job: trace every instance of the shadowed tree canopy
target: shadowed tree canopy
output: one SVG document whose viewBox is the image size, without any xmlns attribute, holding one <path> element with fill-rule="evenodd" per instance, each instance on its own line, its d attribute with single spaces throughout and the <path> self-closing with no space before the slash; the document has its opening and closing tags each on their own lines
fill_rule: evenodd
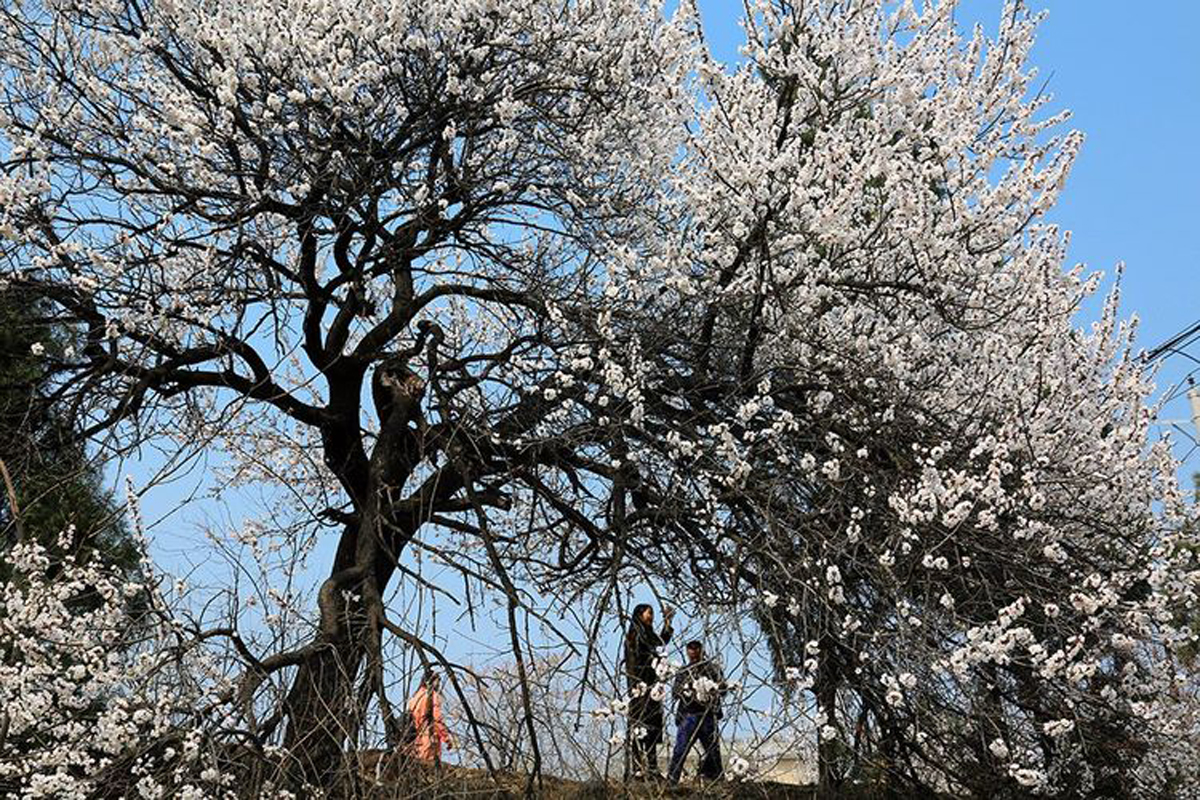
<svg viewBox="0 0 1200 800">
<path fill-rule="evenodd" d="M 0 455 L 12 484 L 12 496 L 6 488 L 0 499 L 0 524 L 8 541 L 23 536 L 39 540 L 60 556 L 70 554 L 83 558 L 95 557 L 134 571 L 139 555 L 102 475 L 100 464 L 89 457 L 78 433 L 77 409 L 57 399 L 52 365 L 71 345 L 71 329 L 50 323 L 50 305 L 25 291 L 9 288 L 0 295 Z M 0 581 L 6 577 L 0 565 Z"/>
</svg>

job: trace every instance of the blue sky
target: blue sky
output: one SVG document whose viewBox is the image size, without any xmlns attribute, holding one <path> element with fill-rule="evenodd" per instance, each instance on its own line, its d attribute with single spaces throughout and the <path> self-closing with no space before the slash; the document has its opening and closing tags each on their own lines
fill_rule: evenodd
<svg viewBox="0 0 1200 800">
<path fill-rule="evenodd" d="M 1064 194 L 1050 218 L 1073 233 L 1070 260 L 1104 272 L 1111 280 L 1118 262 L 1127 265 L 1122 284 L 1122 307 L 1125 317 L 1136 312 L 1141 320 L 1139 343 L 1148 350 L 1200 318 L 1200 299 L 1195 290 L 1195 277 L 1200 264 L 1200 238 L 1186 233 L 1199 227 L 1200 154 L 1200 3 L 1195 0 L 1149 0 L 1137 4 L 1122 0 L 1031 0 L 1031 8 L 1048 10 L 1031 57 L 1054 96 L 1054 109 L 1070 108 L 1075 115 L 1069 124 L 1088 136 Z M 729 65 L 739 59 L 741 0 L 698 0 L 707 34 L 716 57 Z M 963 0 L 957 13 L 965 29 L 978 21 L 994 32 L 1003 0 Z M 1195 365 L 1175 355 L 1161 365 L 1159 388 L 1178 381 Z M 1190 414 L 1182 397 L 1164 408 L 1164 419 L 1186 419 Z M 1187 470 L 1200 470 L 1200 454 L 1187 459 Z M 1186 456 L 1191 442 L 1177 446 L 1178 456 Z M 1200 359 L 1200 343 L 1190 353 Z"/>
</svg>

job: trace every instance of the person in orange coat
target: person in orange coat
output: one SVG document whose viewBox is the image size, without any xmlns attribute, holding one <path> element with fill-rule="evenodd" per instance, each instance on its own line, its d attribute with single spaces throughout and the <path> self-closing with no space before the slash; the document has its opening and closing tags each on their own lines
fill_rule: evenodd
<svg viewBox="0 0 1200 800">
<path fill-rule="evenodd" d="M 442 746 L 451 751 L 454 746 L 452 738 L 445 724 L 442 707 L 442 698 L 438 690 L 439 679 L 436 673 L 429 671 L 425 675 L 416 691 L 406 704 L 415 728 L 415 737 L 408 747 L 412 757 L 419 761 L 429 763 L 440 763 Z"/>
</svg>

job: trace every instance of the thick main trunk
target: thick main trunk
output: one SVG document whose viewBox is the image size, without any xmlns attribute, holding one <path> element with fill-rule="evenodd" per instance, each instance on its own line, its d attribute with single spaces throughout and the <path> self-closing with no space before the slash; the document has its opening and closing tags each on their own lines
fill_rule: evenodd
<svg viewBox="0 0 1200 800">
<path fill-rule="evenodd" d="M 382 595 L 393 574 L 399 555 L 423 519 L 422 513 L 411 514 L 403 521 L 396 519 L 393 493 L 402 487 L 413 469 L 416 432 L 408 427 L 420 403 L 420 386 L 401 358 L 379 364 L 373 379 L 373 394 L 382 425 L 371 457 L 367 458 L 358 435 L 357 412 L 350 423 L 346 414 L 322 434 L 327 463 L 338 473 L 359 517 L 343 530 L 331 572 L 319 594 L 320 627 L 308 654 L 298 667 L 285 703 L 286 731 L 283 746 L 306 781 L 318 787 L 329 787 L 337 778 L 345 739 L 357 730 L 361 715 L 356 689 L 363 662 L 377 633 L 368 622 L 368 608 L 382 608 Z M 340 401 L 342 408 L 357 409 L 361 371 L 347 379 L 330 381 L 345 394 Z"/>
<path fill-rule="evenodd" d="M 286 729 L 284 747 L 306 781 L 316 786 L 327 787 L 336 777 L 345 740 L 357 730 L 361 721 L 363 697 L 358 694 L 359 678 L 373 641 L 380 633 L 369 623 L 369 608 L 382 608 L 382 597 L 396 569 L 396 560 L 417 526 L 404 531 L 396 530 L 387 543 L 388 555 L 379 546 L 365 546 L 363 540 L 375 536 L 366 532 L 378 530 L 380 509 L 371 505 L 360 530 L 346 529 L 330 576 L 319 593 L 320 626 L 307 656 L 298 667 L 285 702 Z"/>
<path fill-rule="evenodd" d="M 362 534 L 357 527 L 348 526 L 343 532 L 331 572 L 318 595 L 319 627 L 307 655 L 298 667 L 284 704 L 284 713 L 287 723 L 283 745 L 304 780 L 315 786 L 330 786 L 340 766 L 343 742 L 355 721 L 355 687 L 366 651 L 366 615 L 362 600 L 346 599 L 360 596 L 364 581 L 374 579 L 386 583 L 391 574 L 375 575 L 359 566 L 357 544 Z"/>
<path fill-rule="evenodd" d="M 356 731 L 361 721 L 360 703 L 365 697 L 356 693 L 373 638 L 380 634 L 369 622 L 369 608 L 382 609 L 382 601 L 401 552 L 427 517 L 429 507 L 453 494 L 463 484 L 456 479 L 431 480 L 416 493 L 429 501 L 411 505 L 399 516 L 370 503 L 359 530 L 346 529 L 333 567 L 319 597 L 321 625 L 308 656 L 298 667 L 285 703 L 286 728 L 284 747 L 306 780 L 315 786 L 329 786 L 336 776 L 345 740 Z M 379 515 L 386 513 L 389 533 L 381 544 L 374 532 L 382 529 Z"/>
<path fill-rule="evenodd" d="M 384 611 L 382 599 L 404 549 L 437 507 L 463 488 L 463 472 L 448 466 L 428 477 L 403 500 L 397 498 L 422 457 L 419 405 L 424 386 L 400 358 L 380 364 L 373 376 L 372 390 L 382 425 L 367 463 L 359 455 L 343 460 L 355 468 L 342 477 L 358 513 L 356 524 L 346 526 L 330 574 L 320 593 L 320 629 L 308 654 L 297 670 L 285 704 L 287 723 L 284 746 L 306 780 L 317 787 L 328 787 L 336 780 L 345 740 L 358 732 L 366 695 L 356 693 L 364 663 L 379 656 L 379 626 Z M 334 429 L 325 438 L 326 452 L 341 453 L 347 450 Z M 378 690 L 379 661 L 371 662 Z M 359 448 L 348 448 L 352 456 Z"/>
<path fill-rule="evenodd" d="M 285 702 L 286 730 L 283 746 L 304 779 L 314 786 L 329 787 L 336 779 L 342 760 L 343 743 L 360 725 L 362 710 L 356 687 L 373 638 L 380 634 L 370 625 L 368 608 L 380 607 L 382 595 L 395 571 L 395 560 L 412 535 L 395 530 L 386 545 L 391 555 L 385 557 L 376 536 L 382 511 L 377 503 L 369 503 L 359 528 L 349 527 L 343 532 L 330 577 L 324 583 L 318 597 L 320 625 L 308 654 L 298 667 Z"/>
<path fill-rule="evenodd" d="M 360 641 L 350 639 L 321 645 L 297 670 L 286 700 L 287 727 L 283 746 L 304 780 L 315 786 L 325 787 L 333 783 L 340 768 L 343 744 L 353 720 L 354 689 L 365 651 Z"/>
</svg>

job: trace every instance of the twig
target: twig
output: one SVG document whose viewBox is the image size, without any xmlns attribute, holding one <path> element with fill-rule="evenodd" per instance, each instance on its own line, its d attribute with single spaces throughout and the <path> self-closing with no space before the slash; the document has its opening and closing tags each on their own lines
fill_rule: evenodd
<svg viewBox="0 0 1200 800">
<path fill-rule="evenodd" d="M 12 480 L 6 465 L 2 459 L 0 459 L 0 476 L 2 476 L 8 498 L 12 511 L 12 520 L 16 530 L 18 542 L 23 542 L 25 538 L 23 525 L 21 519 L 21 513 L 19 508 L 15 490 Z"/>
</svg>

